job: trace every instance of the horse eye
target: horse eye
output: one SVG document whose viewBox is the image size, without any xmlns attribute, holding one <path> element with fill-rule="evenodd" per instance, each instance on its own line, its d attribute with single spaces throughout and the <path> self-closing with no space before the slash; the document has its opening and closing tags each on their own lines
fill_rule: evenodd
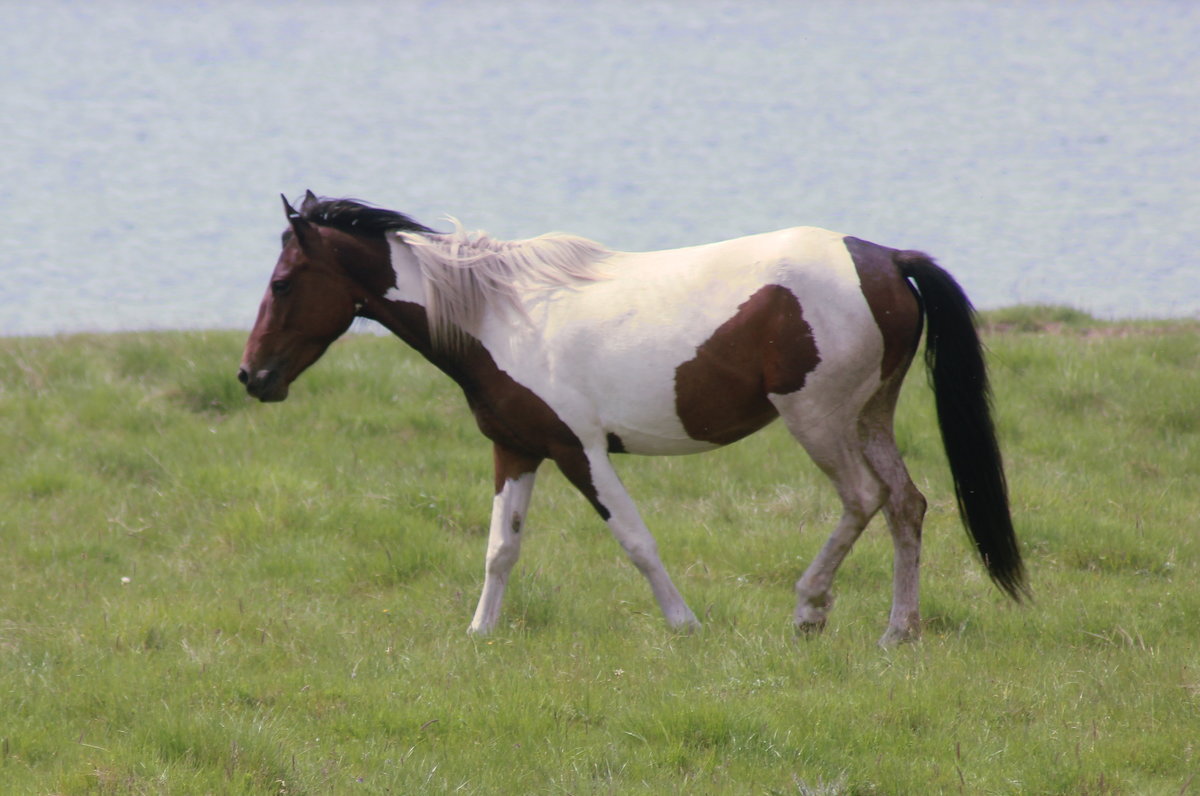
<svg viewBox="0 0 1200 796">
<path fill-rule="evenodd" d="M 292 284 L 290 280 L 286 279 L 278 279 L 271 282 L 270 287 L 272 294 L 277 297 L 281 297 L 290 292 Z"/>
</svg>

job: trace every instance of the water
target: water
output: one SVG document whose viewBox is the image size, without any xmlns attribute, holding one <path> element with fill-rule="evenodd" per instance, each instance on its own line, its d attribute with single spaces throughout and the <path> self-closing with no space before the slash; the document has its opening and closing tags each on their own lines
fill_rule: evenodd
<svg viewBox="0 0 1200 796">
<path fill-rule="evenodd" d="M 1032 301 L 1066 303 L 1109 317 L 1200 316 L 1200 146 L 1200 5 L 1187 0 L 1138 2 L 720 2 L 340 2 L 78 3 L 48 0 L 34 4 L 4 3 L 0 103 L 0 335 L 157 328 L 248 328 L 275 257 L 283 222 L 278 193 L 358 196 L 435 224 L 447 213 L 499 237 L 520 238 L 556 229 L 583 234 L 622 250 L 675 247 L 798 224 L 825 226 L 890 245 L 927 250 L 958 275 L 980 307 Z"/>
</svg>

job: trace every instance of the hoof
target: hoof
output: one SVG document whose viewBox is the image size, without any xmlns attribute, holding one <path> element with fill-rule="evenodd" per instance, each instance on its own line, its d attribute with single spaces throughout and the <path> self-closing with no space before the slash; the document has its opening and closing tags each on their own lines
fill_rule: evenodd
<svg viewBox="0 0 1200 796">
<path fill-rule="evenodd" d="M 702 630 L 702 625 L 696 617 L 689 612 L 689 616 L 682 620 L 668 623 L 669 628 L 675 633 L 683 635 L 691 635 L 697 633 Z"/>
<path fill-rule="evenodd" d="M 889 627 L 885 633 L 878 642 L 879 646 L 886 649 L 896 647 L 902 644 L 911 643 L 916 643 L 919 639 L 919 631 L 910 629 L 902 629 Z"/>
<path fill-rule="evenodd" d="M 811 638 L 821 634 L 824 630 L 826 623 L 825 619 L 818 620 L 794 622 L 794 631 L 798 637 L 807 638 Z"/>
</svg>

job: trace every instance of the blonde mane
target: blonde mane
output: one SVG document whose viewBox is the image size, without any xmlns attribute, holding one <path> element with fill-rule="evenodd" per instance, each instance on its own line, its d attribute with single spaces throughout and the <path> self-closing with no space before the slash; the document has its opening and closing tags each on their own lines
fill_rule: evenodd
<svg viewBox="0 0 1200 796">
<path fill-rule="evenodd" d="M 450 218 L 456 230 L 448 234 L 401 232 L 399 237 L 409 246 L 419 265 L 425 292 L 427 317 L 434 349 L 447 350 L 462 349 L 470 336 L 477 336 L 484 311 L 490 307 L 514 313 L 525 321 L 529 319 L 524 302 L 526 297 L 541 290 L 578 285 L 606 278 L 599 265 L 611 252 L 596 242 L 578 236 L 552 233 L 525 240 L 511 241 L 494 240 L 482 232 L 467 232 L 456 219 Z"/>
</svg>

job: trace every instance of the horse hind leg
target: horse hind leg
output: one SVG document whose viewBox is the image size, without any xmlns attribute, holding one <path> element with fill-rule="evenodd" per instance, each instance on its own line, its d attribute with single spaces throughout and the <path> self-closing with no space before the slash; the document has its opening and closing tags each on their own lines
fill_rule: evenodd
<svg viewBox="0 0 1200 796">
<path fill-rule="evenodd" d="M 842 515 L 835 529 L 795 585 L 797 602 L 793 621 L 797 631 L 805 633 L 820 631 L 824 626 L 833 601 L 832 586 L 837 570 L 870 520 L 888 498 L 887 487 L 868 462 L 855 418 L 834 423 L 834 418 L 824 418 L 822 422 L 807 421 L 786 396 L 775 396 L 774 400 L 790 431 L 834 484 L 843 505 Z"/>
<path fill-rule="evenodd" d="M 917 639 L 920 633 L 919 588 L 919 573 L 922 525 L 926 506 L 925 498 L 912 481 L 894 439 L 893 420 L 898 383 L 893 387 L 884 387 L 863 411 L 861 426 L 866 440 L 865 455 L 871 467 L 888 488 L 888 497 L 883 507 L 893 541 L 894 553 L 893 578 L 893 598 L 888 627 L 880 642 L 883 647 Z"/>
</svg>

